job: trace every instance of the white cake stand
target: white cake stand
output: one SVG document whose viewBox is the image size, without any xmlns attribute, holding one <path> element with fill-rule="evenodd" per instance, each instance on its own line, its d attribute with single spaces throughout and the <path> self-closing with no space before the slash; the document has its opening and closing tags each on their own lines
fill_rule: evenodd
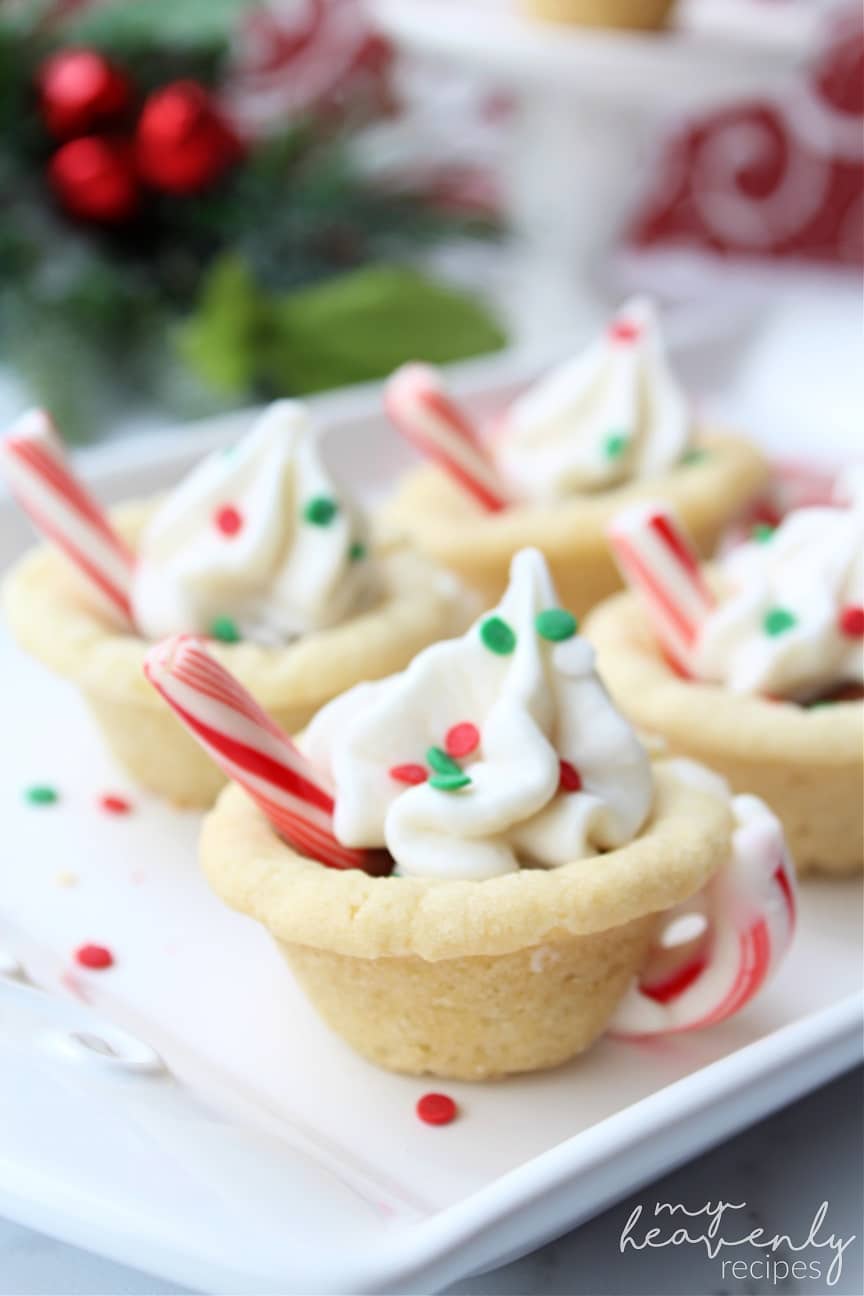
<svg viewBox="0 0 864 1296">
<path fill-rule="evenodd" d="M 780 6 L 761 0 L 698 0 L 681 4 L 675 28 L 662 33 L 643 34 L 594 31 L 542 23 L 520 15 L 513 0 L 371 0 L 371 11 L 379 27 L 404 51 L 440 58 L 511 92 L 517 105 L 511 122 L 504 188 L 514 253 L 508 305 L 518 317 L 523 338 L 527 314 L 548 335 L 551 330 L 587 331 L 608 309 L 601 278 L 644 177 L 645 164 L 663 118 L 703 111 L 748 95 L 762 95 L 782 89 L 814 46 L 823 6 L 789 0 Z"/>
</svg>

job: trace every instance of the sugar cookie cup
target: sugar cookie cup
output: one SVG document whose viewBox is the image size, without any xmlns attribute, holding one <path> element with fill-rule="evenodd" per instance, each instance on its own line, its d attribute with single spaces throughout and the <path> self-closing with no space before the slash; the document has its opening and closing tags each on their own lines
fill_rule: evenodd
<svg viewBox="0 0 864 1296">
<path fill-rule="evenodd" d="M 528 869 L 480 881 L 445 881 L 404 877 L 371 877 L 358 870 L 331 870 L 287 847 L 241 789 L 228 787 L 204 822 L 200 846 L 201 865 L 211 886 L 224 902 L 264 924 L 324 1021 L 360 1053 L 384 1068 L 408 1073 L 477 1080 L 555 1066 L 584 1051 L 604 1031 L 648 958 L 664 914 L 699 892 L 729 858 L 735 829 L 728 801 L 686 783 L 662 763 L 654 768 L 656 797 L 650 821 L 628 846 L 552 870 Z"/>
<path fill-rule="evenodd" d="M 226 780 L 146 682 L 142 668 L 149 644 L 144 638 L 117 630 L 82 598 L 80 579 L 62 555 L 44 545 L 24 557 L 11 571 L 4 584 L 4 608 L 10 628 L 23 648 L 80 689 L 112 752 L 136 782 L 180 806 L 209 807 Z M 394 549 L 381 557 L 384 591 L 379 603 L 330 629 L 310 633 L 283 647 L 265 647 L 251 642 L 211 643 L 213 654 L 234 673 L 287 732 L 298 731 L 325 702 L 360 680 L 380 678 L 402 668 L 420 649 L 463 628 L 469 615 L 454 584 L 418 555 Z M 124 505 L 110 515 L 120 534 L 134 545 L 155 505 L 146 501 Z"/>
<path fill-rule="evenodd" d="M 700 553 L 710 557 L 726 527 L 746 509 L 768 479 L 768 466 L 762 454 L 744 438 L 707 431 L 699 435 L 694 453 L 664 475 L 634 482 L 615 489 L 543 503 L 515 505 L 497 513 L 486 513 L 436 466 L 422 466 L 407 475 L 383 510 L 380 522 L 381 537 L 391 542 L 408 540 L 434 560 L 449 568 L 491 604 L 497 600 L 506 586 L 511 558 L 522 548 L 534 546 L 544 553 L 563 604 L 580 616 L 621 587 L 621 580 L 610 552 L 606 532 L 612 517 L 630 502 L 661 497 L 669 502 L 685 525 Z"/>
<path fill-rule="evenodd" d="M 549 21 L 586 27 L 643 30 L 657 30 L 665 25 L 673 7 L 675 0 L 521 0 L 522 9 L 529 15 Z"/>
<path fill-rule="evenodd" d="M 860 872 L 864 864 L 864 740 L 864 702 L 852 701 L 810 708 L 757 696 L 734 694 L 721 686 L 682 679 L 662 656 L 637 598 L 621 593 L 594 610 L 584 632 L 597 648 L 600 673 L 622 713 L 646 734 L 661 736 L 671 753 L 703 762 L 727 779 L 734 791 L 751 793 L 763 799 L 780 819 L 799 874 L 815 872 L 840 876 Z"/>
</svg>

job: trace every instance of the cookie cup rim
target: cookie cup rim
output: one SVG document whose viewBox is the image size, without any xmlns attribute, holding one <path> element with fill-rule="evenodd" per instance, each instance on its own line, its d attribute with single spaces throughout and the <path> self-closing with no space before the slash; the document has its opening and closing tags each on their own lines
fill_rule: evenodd
<svg viewBox="0 0 864 1296">
<path fill-rule="evenodd" d="M 260 810 L 240 788 L 229 784 L 204 820 L 199 845 L 200 864 L 211 887 L 231 907 L 261 922 L 276 940 L 361 958 L 418 957 L 427 961 L 508 954 L 554 940 L 605 931 L 674 906 L 697 892 L 729 857 L 733 824 L 729 802 L 684 782 L 662 763 L 654 766 L 655 801 L 650 822 L 635 840 L 623 848 L 554 869 L 527 869 L 481 881 L 370 876 L 358 870 L 332 870 L 298 853 L 278 836 Z"/>
<path fill-rule="evenodd" d="M 209 652 L 250 690 L 265 708 L 316 707 L 366 676 L 375 676 L 374 663 L 395 637 L 420 647 L 435 637 L 445 637 L 457 631 L 458 584 L 417 551 L 394 547 L 376 555 L 384 571 L 385 595 L 377 604 L 333 627 L 307 634 L 284 646 L 265 646 L 246 641 L 227 643 L 204 637 Z M 84 690 L 113 700 L 156 709 L 164 705 L 143 674 L 144 659 L 155 641 L 114 628 L 88 601 L 77 576 L 65 557 L 49 544 L 40 544 L 20 558 L 5 576 L 2 589 L 3 610 L 15 638 L 23 648 L 55 672 Z M 125 502 L 109 514 L 121 534 L 133 544 L 159 500 L 153 499 Z M 418 638 L 418 625 L 430 632 Z"/>
</svg>

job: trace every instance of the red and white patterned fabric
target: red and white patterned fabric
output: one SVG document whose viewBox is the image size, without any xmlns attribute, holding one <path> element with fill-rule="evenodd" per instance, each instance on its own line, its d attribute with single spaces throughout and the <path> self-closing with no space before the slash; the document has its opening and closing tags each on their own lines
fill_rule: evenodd
<svg viewBox="0 0 864 1296">
<path fill-rule="evenodd" d="M 277 128 L 312 111 L 330 114 L 348 112 L 351 120 L 359 122 L 395 110 L 389 76 L 394 54 L 388 42 L 371 30 L 361 0 L 270 0 L 250 7 L 238 26 L 224 98 L 238 126 L 254 134 Z"/>
<path fill-rule="evenodd" d="M 724 255 L 787 258 L 856 265 L 864 261 L 864 18 L 857 3 L 828 23 L 825 48 L 782 101 L 739 104 L 686 127 L 667 146 L 653 190 L 635 224 L 632 240 L 641 247 L 679 245 Z"/>
</svg>

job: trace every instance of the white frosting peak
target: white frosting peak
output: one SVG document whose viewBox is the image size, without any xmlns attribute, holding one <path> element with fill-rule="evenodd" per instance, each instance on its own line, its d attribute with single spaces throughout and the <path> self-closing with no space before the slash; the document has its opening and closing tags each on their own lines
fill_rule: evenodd
<svg viewBox="0 0 864 1296">
<path fill-rule="evenodd" d="M 632 479 L 659 476 L 678 462 L 690 443 L 691 420 L 688 402 L 669 369 L 655 311 L 649 302 L 639 299 L 626 304 L 610 327 L 583 352 L 546 376 L 510 407 L 500 434 L 491 445 L 499 470 L 517 494 L 538 499 L 560 498 L 569 494 L 610 488 Z"/>
<path fill-rule="evenodd" d="M 594 651 L 560 609 L 542 554 L 528 549 L 514 558 L 509 586 L 498 607 L 478 621 L 463 637 L 426 648 L 401 675 L 357 687 L 325 707 L 311 723 L 303 744 L 311 760 L 329 773 L 336 787 L 335 832 L 345 845 L 388 847 L 403 875 L 481 879 L 529 865 L 552 868 L 629 842 L 640 829 L 652 805 L 653 785 L 648 759 L 630 726 L 615 710 L 594 670 Z M 476 746 L 447 764 L 445 751 L 457 728 L 475 727 Z M 399 772 L 412 768 L 423 781 L 413 785 L 400 780 Z"/>
<path fill-rule="evenodd" d="M 798 700 L 818 697 L 844 683 L 864 683 L 864 641 L 855 627 L 854 609 L 864 609 L 864 503 L 863 499 L 853 508 L 808 507 L 791 513 L 768 538 L 751 541 L 732 551 L 722 566 L 729 591 L 702 625 L 696 646 L 695 673 L 702 679 L 725 683 L 734 692 L 759 693 Z"/>
<path fill-rule="evenodd" d="M 317 434 L 306 409 L 296 401 L 280 401 L 270 406 L 235 447 L 209 455 L 178 486 L 156 512 L 140 539 L 133 600 L 136 622 L 146 637 L 159 638 L 176 632 L 212 634 L 215 624 L 233 626 L 239 636 L 264 644 L 279 644 L 301 634 L 335 625 L 373 598 L 376 581 L 374 564 L 366 556 L 366 525 L 332 481 L 320 458 Z"/>
</svg>

